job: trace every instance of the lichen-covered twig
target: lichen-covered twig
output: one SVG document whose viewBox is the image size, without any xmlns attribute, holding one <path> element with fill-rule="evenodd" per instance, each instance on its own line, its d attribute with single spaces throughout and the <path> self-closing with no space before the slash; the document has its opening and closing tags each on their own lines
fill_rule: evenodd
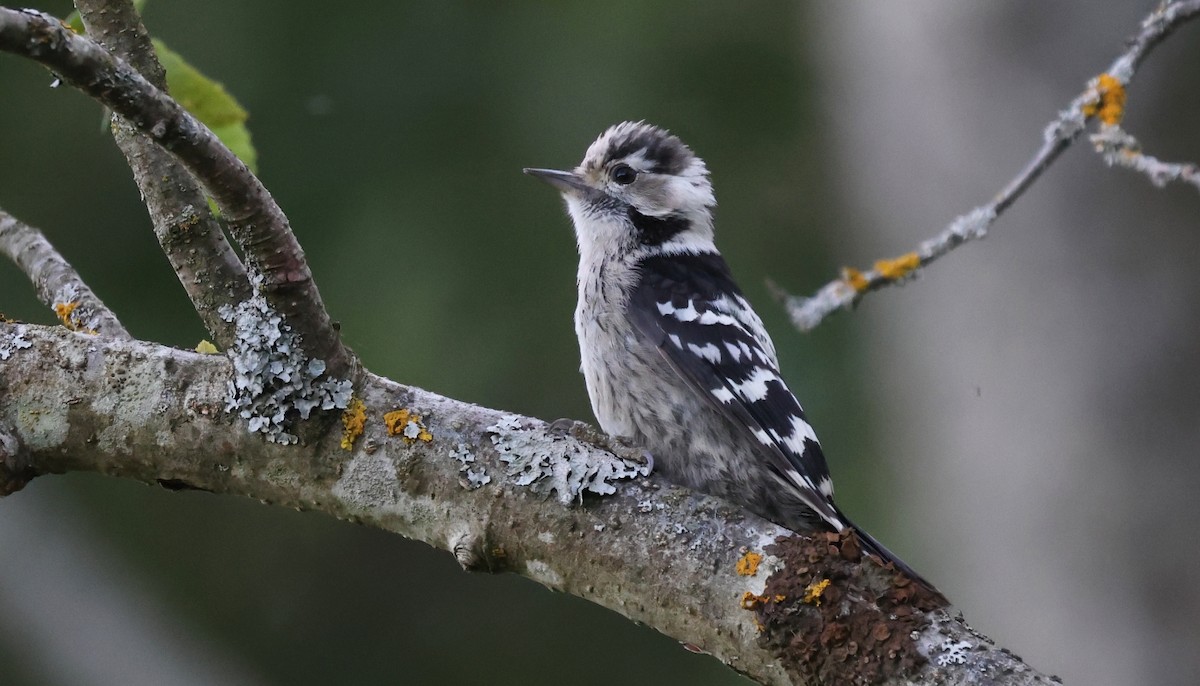
<svg viewBox="0 0 1200 686">
<path fill-rule="evenodd" d="M 324 360 L 331 376 L 345 377 L 353 365 L 352 355 L 342 343 L 322 301 L 302 251 L 285 216 L 265 187 L 215 135 L 128 64 L 90 39 L 73 33 L 55 17 L 33 10 L 0 9 L 0 50 L 21 54 L 42 63 L 63 80 L 104 104 L 173 155 L 200 181 L 219 207 L 233 237 L 244 249 L 250 268 L 263 275 L 261 293 L 300 337 L 307 358 Z"/>
<path fill-rule="evenodd" d="M 1107 165 L 1130 169 L 1143 174 L 1157 187 L 1163 187 L 1172 182 L 1181 182 L 1189 184 L 1200 190 L 1200 168 L 1194 163 L 1176 163 L 1166 162 L 1142 152 L 1140 143 L 1118 125 L 1104 126 L 1089 138 Z"/>
<path fill-rule="evenodd" d="M 118 319 L 90 289 L 70 264 L 60 255 L 39 230 L 20 221 L 4 211 L 0 209 L 0 252 L 10 258 L 29 278 L 36 290 L 39 299 L 56 313 L 69 329 L 126 339 L 130 336 Z"/>
<path fill-rule="evenodd" d="M 1104 73 L 1090 81 L 1086 89 L 1072 101 L 1044 130 L 1042 146 L 1020 172 L 989 202 L 975 208 L 958 217 L 934 237 L 921 243 L 916 250 L 896 258 L 877 261 L 871 270 L 844 269 L 841 277 L 827 284 L 811 297 L 794 296 L 775 288 L 775 294 L 783 303 L 794 325 L 801 331 L 811 331 L 833 312 L 853 306 L 868 292 L 903 282 L 918 270 L 966 242 L 983 237 L 994 221 L 1024 193 L 1040 176 L 1082 133 L 1090 120 L 1098 119 L 1107 127 L 1119 121 L 1124 106 L 1124 89 L 1149 51 L 1183 23 L 1200 13 L 1200 0 L 1178 0 L 1163 3 L 1143 21 L 1139 33 L 1129 40 L 1127 48 Z M 1194 166 L 1190 171 L 1184 170 L 1177 177 L 1195 176 Z"/>
<path fill-rule="evenodd" d="M 976 632 L 909 581 L 861 555 L 854 538 L 830 534 L 797 536 L 719 500 L 695 494 L 645 472 L 644 463 L 618 459 L 536 420 L 458 401 L 367 374 L 358 388 L 353 437 L 331 433 L 310 444 L 287 447 L 261 440 L 227 420 L 222 410 L 231 360 L 142 342 L 79 336 L 55 327 L 0 323 L 0 351 L 9 349 L 10 364 L 0 364 L 0 425 L 23 446 L 15 466 L 23 475 L 88 471 L 250 497 L 280 506 L 316 510 L 414 538 L 451 552 L 462 565 L 479 570 L 512 572 L 619 612 L 715 657 L 758 682 L 768 684 L 860 683 L 1049 684 L 1051 680 Z"/>
<path fill-rule="evenodd" d="M 245 268 L 227 240 L 219 223 L 209 210 L 204 194 L 190 174 L 171 155 L 138 132 L 122 117 L 114 115 L 112 121 L 114 139 L 126 158 L 150 215 L 159 243 L 208 331 L 223 350 L 234 344 L 233 326 L 219 316 L 219 307 L 245 301 L 252 295 Z M 125 60 L 160 90 L 166 91 L 165 73 L 155 54 L 150 38 L 131 0 L 75 0 L 88 33 L 115 55 Z"/>
</svg>

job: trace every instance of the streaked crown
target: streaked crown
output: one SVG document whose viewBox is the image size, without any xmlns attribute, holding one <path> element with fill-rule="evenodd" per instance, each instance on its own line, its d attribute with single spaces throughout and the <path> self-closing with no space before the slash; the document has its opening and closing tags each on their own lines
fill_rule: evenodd
<svg viewBox="0 0 1200 686">
<path fill-rule="evenodd" d="M 592 143 L 576 172 L 594 188 L 603 189 L 610 195 L 626 202 L 647 216 L 708 214 L 708 209 L 716 204 L 706 166 L 681 140 L 664 129 L 642 122 L 624 122 L 609 128 Z"/>
<path fill-rule="evenodd" d="M 581 252 L 585 256 L 605 251 L 627 253 L 646 248 L 669 252 L 714 252 L 711 208 L 716 204 L 706 165 L 680 139 L 663 129 L 641 122 L 624 122 L 608 129 L 589 147 L 581 164 L 573 170 L 525 169 L 526 173 L 536 176 L 553 185 L 562 192 L 574 222 Z"/>
</svg>

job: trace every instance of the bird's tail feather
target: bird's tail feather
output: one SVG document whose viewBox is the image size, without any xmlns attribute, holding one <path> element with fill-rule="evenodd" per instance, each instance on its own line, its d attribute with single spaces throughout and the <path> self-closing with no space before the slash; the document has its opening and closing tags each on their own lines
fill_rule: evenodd
<svg viewBox="0 0 1200 686">
<path fill-rule="evenodd" d="M 843 522 L 856 533 L 863 546 L 864 551 L 882 559 L 884 563 L 891 563 L 896 570 L 935 594 L 940 598 L 945 599 L 939 590 L 911 567 L 863 529 L 843 517 Z"/>
</svg>

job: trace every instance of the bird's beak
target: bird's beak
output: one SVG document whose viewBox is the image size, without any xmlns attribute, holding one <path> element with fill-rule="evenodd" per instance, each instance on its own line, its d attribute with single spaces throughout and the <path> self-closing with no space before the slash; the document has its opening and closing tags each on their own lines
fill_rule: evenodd
<svg viewBox="0 0 1200 686">
<path fill-rule="evenodd" d="M 566 171 L 536 168 L 525 168 L 523 173 L 543 180 L 563 192 L 588 192 L 593 190 L 578 174 L 572 171 Z"/>
</svg>

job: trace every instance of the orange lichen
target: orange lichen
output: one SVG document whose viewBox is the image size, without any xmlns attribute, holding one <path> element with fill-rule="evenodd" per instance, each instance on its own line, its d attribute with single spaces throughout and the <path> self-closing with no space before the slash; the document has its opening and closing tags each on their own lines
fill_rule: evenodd
<svg viewBox="0 0 1200 686">
<path fill-rule="evenodd" d="M 874 270 L 880 274 L 883 278 L 890 280 L 897 280 L 909 275 L 920 266 L 920 259 L 916 252 L 911 252 L 892 259 L 882 260 L 874 262 Z"/>
<path fill-rule="evenodd" d="M 55 303 L 52 307 L 63 325 L 73 330 L 76 328 L 77 324 L 73 321 L 72 316 L 73 312 L 78 306 L 78 302 L 73 301 L 68 303 Z"/>
<path fill-rule="evenodd" d="M 743 576 L 754 576 L 757 572 L 763 556 L 758 553 L 748 551 L 736 562 L 736 574 Z"/>
<path fill-rule="evenodd" d="M 79 305 L 78 300 L 66 303 L 54 303 L 53 308 L 61 323 L 67 328 L 72 331 L 96 335 L 96 331 L 87 327 L 73 314 Z"/>
<path fill-rule="evenodd" d="M 821 595 L 831 584 L 831 580 L 827 578 L 811 584 L 805 590 L 805 594 L 801 601 L 808 604 L 820 605 L 821 601 Z"/>
<path fill-rule="evenodd" d="M 341 448 L 348 451 L 353 449 L 355 440 L 363 433 L 366 420 L 365 405 L 361 399 L 353 397 L 342 415 L 343 431 L 341 442 Z"/>
<path fill-rule="evenodd" d="M 740 600 L 740 605 L 742 609 L 751 610 L 757 609 L 768 603 L 780 603 L 786 600 L 786 596 L 782 594 L 768 595 L 757 595 L 747 590 L 742 596 Z"/>
<path fill-rule="evenodd" d="M 757 595 L 749 591 L 746 591 L 741 598 L 740 603 L 741 608 L 747 610 L 752 610 L 756 609 L 767 602 L 767 597 L 763 596 Z"/>
<path fill-rule="evenodd" d="M 407 443 L 416 441 L 429 442 L 433 440 L 433 436 L 421 422 L 421 416 L 407 409 L 400 409 L 384 414 L 384 421 L 389 436 L 401 435 Z"/>
<path fill-rule="evenodd" d="M 1119 79 L 1107 73 L 1103 73 L 1096 78 L 1092 86 L 1097 93 L 1097 98 L 1082 107 L 1082 113 L 1087 117 L 1097 116 L 1104 125 L 1111 126 L 1119 124 L 1123 117 L 1127 96 L 1126 88 Z"/>
<path fill-rule="evenodd" d="M 870 282 L 860 270 L 852 267 L 844 267 L 842 270 L 842 279 L 853 288 L 856 292 L 861 293 L 866 291 Z"/>
<path fill-rule="evenodd" d="M 389 436 L 398 435 L 408 421 L 410 416 L 409 410 L 404 409 L 389 412 L 384 415 L 384 421 Z"/>
</svg>

